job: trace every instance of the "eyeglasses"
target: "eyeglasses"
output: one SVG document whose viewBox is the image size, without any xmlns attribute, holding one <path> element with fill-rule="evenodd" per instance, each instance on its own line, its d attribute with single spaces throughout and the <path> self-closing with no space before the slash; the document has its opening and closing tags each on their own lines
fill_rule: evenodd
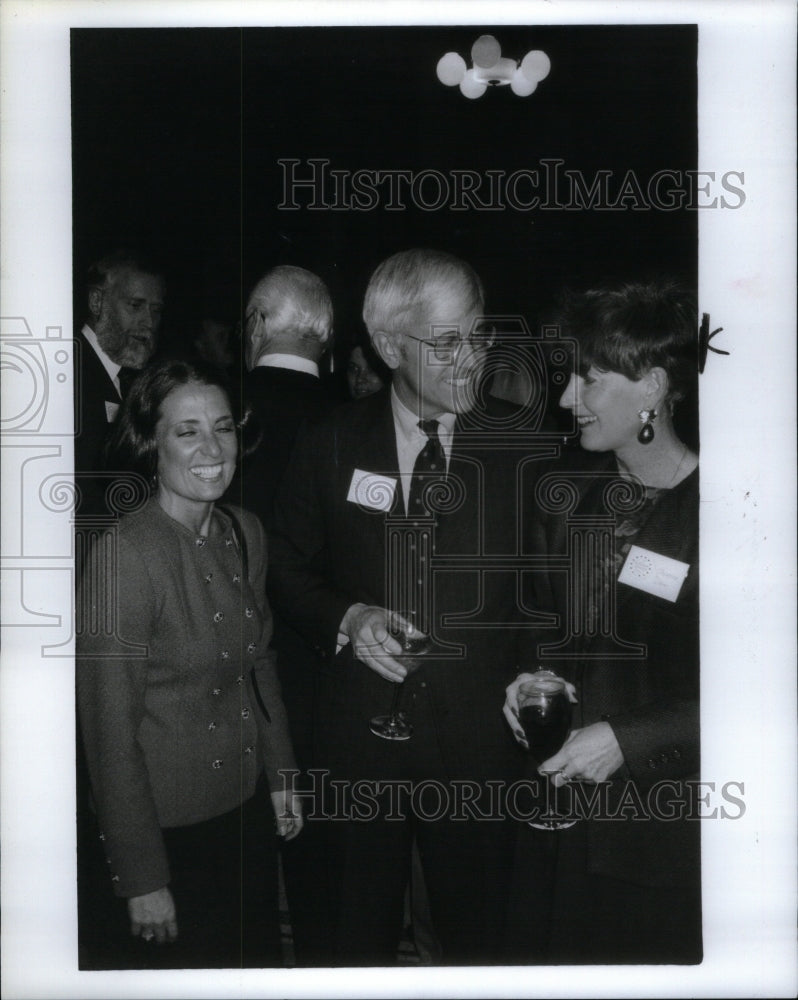
<svg viewBox="0 0 798 1000">
<path fill-rule="evenodd" d="M 463 338 L 446 326 L 447 332 L 436 338 L 429 339 L 417 337 L 405 332 L 405 336 L 431 347 L 437 360 L 443 363 L 451 363 L 462 346 L 467 343 L 471 346 L 472 352 L 487 351 L 495 341 L 496 333 L 495 328 L 486 324 L 476 324 L 470 333 Z"/>
</svg>

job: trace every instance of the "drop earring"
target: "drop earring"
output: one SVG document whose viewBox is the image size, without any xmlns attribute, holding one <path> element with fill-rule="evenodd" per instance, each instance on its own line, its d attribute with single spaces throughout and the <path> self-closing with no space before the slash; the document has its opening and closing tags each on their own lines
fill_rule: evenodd
<svg viewBox="0 0 798 1000">
<path fill-rule="evenodd" d="M 656 409 L 649 410 L 647 409 L 642 409 L 637 413 L 643 425 L 640 429 L 637 436 L 638 441 L 643 444 L 649 444 L 654 438 L 655 434 L 653 422 L 657 415 Z"/>
</svg>

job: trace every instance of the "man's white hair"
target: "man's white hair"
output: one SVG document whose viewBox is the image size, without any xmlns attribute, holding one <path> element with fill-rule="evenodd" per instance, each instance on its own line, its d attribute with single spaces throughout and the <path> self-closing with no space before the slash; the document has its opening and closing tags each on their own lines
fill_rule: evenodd
<svg viewBox="0 0 798 1000">
<path fill-rule="evenodd" d="M 258 332 L 260 350 L 266 349 L 274 339 L 318 342 L 323 345 L 328 340 L 332 329 L 333 313 L 332 304 L 327 287 L 318 276 L 302 268 L 288 265 L 280 265 L 267 272 L 259 281 L 251 292 L 246 309 L 246 333 L 249 340 Z"/>
<path fill-rule="evenodd" d="M 480 279 L 467 263 L 446 252 L 427 249 L 413 249 L 394 254 L 377 267 L 370 280 L 364 299 L 363 319 L 372 338 L 377 331 L 392 333 L 402 332 L 420 315 L 426 315 L 431 305 L 444 288 L 457 293 L 470 308 L 482 310 L 484 303 L 484 293 Z"/>
</svg>

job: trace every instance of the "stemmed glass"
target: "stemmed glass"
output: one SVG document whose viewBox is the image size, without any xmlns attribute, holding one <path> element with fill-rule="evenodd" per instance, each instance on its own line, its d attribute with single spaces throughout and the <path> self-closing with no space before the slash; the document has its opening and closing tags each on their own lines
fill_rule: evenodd
<svg viewBox="0 0 798 1000">
<path fill-rule="evenodd" d="M 572 710 L 565 681 L 541 667 L 532 678 L 520 686 L 518 694 L 519 721 L 524 731 L 530 753 L 539 765 L 557 753 L 563 745 L 570 731 Z M 529 820 L 529 825 L 539 829 L 552 830 L 566 829 L 574 824 L 575 820 L 563 818 L 556 810 L 549 810 L 547 796 L 547 810 L 538 820 Z M 538 771 L 547 783 L 552 775 L 558 773 L 558 769 Z"/>
<path fill-rule="evenodd" d="M 432 641 L 429 636 L 410 625 L 406 626 L 398 622 L 394 622 L 390 630 L 392 635 L 401 643 L 402 651 L 394 656 L 406 667 L 408 677 L 420 667 L 424 657 L 432 648 Z M 408 740 L 411 736 L 413 728 L 399 707 L 404 688 L 404 683 L 397 683 L 394 687 L 389 713 L 373 717 L 370 722 L 370 730 L 376 735 L 387 740 Z"/>
</svg>

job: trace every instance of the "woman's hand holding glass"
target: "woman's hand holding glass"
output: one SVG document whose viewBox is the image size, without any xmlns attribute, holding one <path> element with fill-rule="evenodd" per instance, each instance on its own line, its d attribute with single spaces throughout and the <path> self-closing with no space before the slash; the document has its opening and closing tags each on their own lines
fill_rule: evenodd
<svg viewBox="0 0 798 1000">
<path fill-rule="evenodd" d="M 624 758 L 610 723 L 601 721 L 583 728 L 572 730 L 562 747 L 552 756 L 541 763 L 540 772 L 550 773 L 554 784 L 558 787 L 572 780 L 577 780 L 588 783 L 597 783 L 608 780 L 622 765 Z M 534 674 L 522 673 L 507 687 L 503 713 L 518 743 L 528 750 L 529 746 L 520 722 L 518 699 L 520 688 L 534 678 Z M 566 684 L 571 702 L 576 702 L 574 685 Z"/>
<path fill-rule="evenodd" d="M 562 748 L 541 766 L 541 770 L 548 770 L 556 772 L 552 779 L 554 784 L 559 787 L 571 780 L 577 780 L 591 784 L 607 781 L 620 767 L 624 760 L 619 744 L 609 723 L 603 721 L 572 731 Z"/>
<path fill-rule="evenodd" d="M 503 714 L 511 729 L 517 742 L 526 750 L 530 750 L 520 719 L 519 694 L 523 686 L 542 676 L 548 676 L 555 680 L 562 680 L 551 671 L 541 669 L 533 673 L 525 672 L 518 675 L 514 681 L 506 688 L 506 698 L 503 708 Z M 568 698 L 571 703 L 576 702 L 575 689 L 571 683 L 563 681 Z"/>
</svg>

